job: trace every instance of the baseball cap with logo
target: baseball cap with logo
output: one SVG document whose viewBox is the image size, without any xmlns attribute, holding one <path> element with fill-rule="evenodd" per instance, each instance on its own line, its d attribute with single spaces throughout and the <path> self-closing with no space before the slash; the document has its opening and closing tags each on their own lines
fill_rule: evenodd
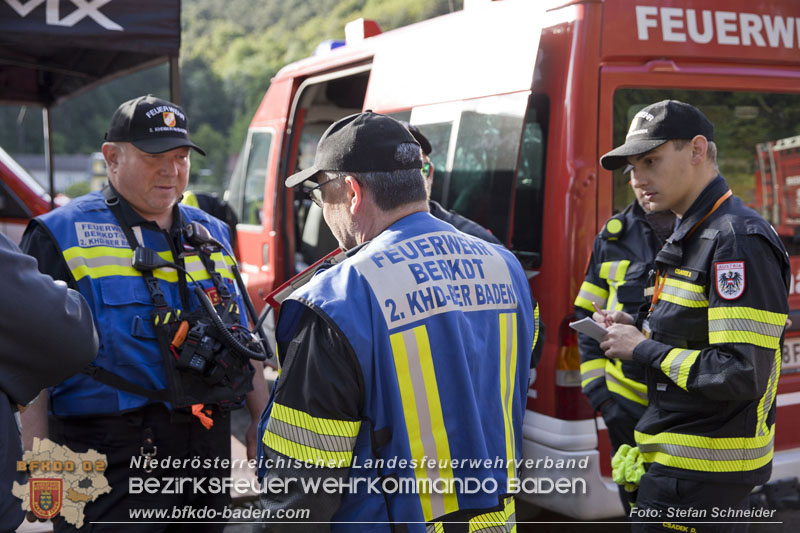
<svg viewBox="0 0 800 533">
<path fill-rule="evenodd" d="M 204 156 L 207 155 L 202 149 L 190 141 L 188 134 L 188 120 L 181 107 L 168 101 L 150 95 L 146 95 L 127 101 L 120 105 L 112 116 L 109 128 L 104 139 L 109 142 L 129 142 L 142 151 L 153 154 L 161 153 L 180 147 L 191 147 Z"/>
<path fill-rule="evenodd" d="M 699 109 L 691 105 L 675 100 L 665 100 L 648 106 L 637 113 L 632 121 L 624 144 L 603 155 L 600 160 L 601 165 L 608 170 L 618 169 L 627 163 L 627 157 L 642 154 L 661 146 L 670 140 L 689 140 L 698 135 L 703 135 L 709 141 L 714 141 L 714 126 Z"/>
<path fill-rule="evenodd" d="M 285 187 L 293 187 L 311 178 L 320 171 L 365 172 L 391 172 L 397 170 L 422 169 L 422 162 L 417 149 L 415 157 L 398 158 L 398 146 L 405 143 L 418 145 L 415 139 L 402 123 L 390 117 L 368 111 L 348 116 L 332 124 L 321 136 L 312 166 L 288 177 L 285 182 Z"/>
</svg>

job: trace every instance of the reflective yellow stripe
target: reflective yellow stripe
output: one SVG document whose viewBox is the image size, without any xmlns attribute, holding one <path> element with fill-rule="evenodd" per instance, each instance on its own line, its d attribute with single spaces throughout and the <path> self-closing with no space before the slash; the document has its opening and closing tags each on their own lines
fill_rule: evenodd
<svg viewBox="0 0 800 533">
<path fill-rule="evenodd" d="M 539 311 L 538 302 L 534 310 L 534 325 L 535 329 L 533 342 L 531 352 L 536 348 L 538 340 L 540 328 Z"/>
<path fill-rule="evenodd" d="M 591 302 L 595 302 L 600 309 L 605 309 L 609 293 L 608 290 L 602 288 L 585 280 L 582 284 L 578 294 L 574 303 L 575 306 L 594 312 L 594 308 Z"/>
<path fill-rule="evenodd" d="M 605 367 L 608 360 L 604 358 L 599 358 L 580 363 L 580 367 L 581 377 L 582 378 L 581 385 L 582 388 L 587 386 L 591 382 L 605 375 Z"/>
<path fill-rule="evenodd" d="M 625 280 L 626 271 L 630 264 L 630 260 L 619 260 L 621 261 L 602 262 L 599 275 L 602 278 L 613 281 L 622 282 Z"/>
<path fill-rule="evenodd" d="M 426 329 L 424 325 L 413 329 L 393 334 L 390 338 L 403 408 L 412 459 L 416 460 L 415 476 L 418 480 L 428 478 L 433 482 L 437 479 L 453 479 L 449 443 L 444 423 L 432 357 Z M 454 492 L 444 494 L 430 493 L 420 490 L 419 496 L 425 521 L 458 510 L 457 498 Z M 439 458 L 439 466 L 431 466 L 428 461 L 421 460 L 426 456 Z"/>
<path fill-rule="evenodd" d="M 769 349 L 778 349 L 785 325 L 787 315 L 746 307 L 712 307 L 708 311 L 709 342 L 713 344 L 730 343 L 746 343 Z"/>
<path fill-rule="evenodd" d="M 63 252 L 65 260 L 76 281 L 88 276 L 93 279 L 112 276 L 141 276 L 141 273 L 131 266 L 133 250 L 125 248 L 118 248 L 102 246 L 89 247 L 91 248 L 73 247 L 69 248 Z M 198 256 L 186 256 L 184 260 L 186 270 L 197 280 L 206 280 L 211 278 Z M 215 262 L 215 268 L 222 277 L 233 280 L 234 276 L 228 268 L 234 261 L 226 255 L 217 252 L 210 255 Z M 174 283 L 178 282 L 178 274 L 174 268 L 154 269 L 153 274 L 155 278 Z M 161 258 L 170 262 L 175 262 L 171 251 L 157 252 Z"/>
<path fill-rule="evenodd" d="M 351 465 L 356 437 L 360 428 L 360 421 L 347 421 L 314 417 L 304 412 L 274 402 L 269 420 L 262 439 L 263 443 L 272 449 L 292 458 L 316 465 L 322 465 L 330 467 L 346 467 Z"/>
<path fill-rule="evenodd" d="M 508 469 L 508 479 L 516 478 L 515 456 L 515 436 L 513 424 L 513 412 L 515 385 L 517 346 L 517 320 L 516 313 L 501 313 L 499 317 L 500 333 L 500 378 L 501 404 L 503 408 L 503 415 L 505 430 L 506 454 Z"/>
<path fill-rule="evenodd" d="M 622 370 L 622 361 L 618 360 L 608 360 L 605 366 L 606 378 L 606 385 L 609 391 L 617 394 L 629 400 L 642 405 L 648 405 L 647 388 L 645 384 L 626 377 Z"/>
<path fill-rule="evenodd" d="M 754 437 L 717 438 L 673 433 L 661 433 L 653 436 L 635 431 L 636 442 L 646 462 L 653 462 L 672 467 L 705 472 L 731 472 L 755 470 L 769 463 L 773 457 L 774 424 L 766 435 Z"/>
<path fill-rule="evenodd" d="M 766 421 L 774 400 L 775 396 L 782 363 L 782 359 L 781 348 L 776 348 L 775 353 L 774 360 L 771 365 L 770 371 L 770 375 L 767 386 L 767 390 L 760 400 L 757 409 L 757 419 L 758 435 L 766 435 L 769 430 Z"/>
<path fill-rule="evenodd" d="M 708 307 L 708 301 L 705 295 L 705 286 L 694 284 L 671 278 L 667 278 L 659 298 L 666 301 L 685 307 L 694 308 L 699 308 Z"/>
<path fill-rule="evenodd" d="M 469 533 L 508 533 L 516 530 L 515 501 L 513 497 L 509 497 L 504 500 L 504 506 L 503 510 L 486 513 L 475 516 L 469 520 Z"/>
<path fill-rule="evenodd" d="M 660 367 L 663 373 L 669 377 L 677 385 L 682 389 L 687 390 L 687 382 L 690 371 L 700 352 L 699 350 L 688 350 L 676 348 L 671 350 L 661 363 Z"/>
</svg>

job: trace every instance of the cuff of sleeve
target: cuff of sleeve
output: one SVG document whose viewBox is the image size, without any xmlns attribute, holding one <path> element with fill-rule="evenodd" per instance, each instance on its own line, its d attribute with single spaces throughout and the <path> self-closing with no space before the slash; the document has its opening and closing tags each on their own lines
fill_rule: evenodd
<svg viewBox="0 0 800 533">
<path fill-rule="evenodd" d="M 637 345 L 633 352 L 633 360 L 643 365 L 652 366 L 656 368 L 660 368 L 661 359 L 668 353 L 671 347 L 657 341 L 646 339 Z"/>
</svg>

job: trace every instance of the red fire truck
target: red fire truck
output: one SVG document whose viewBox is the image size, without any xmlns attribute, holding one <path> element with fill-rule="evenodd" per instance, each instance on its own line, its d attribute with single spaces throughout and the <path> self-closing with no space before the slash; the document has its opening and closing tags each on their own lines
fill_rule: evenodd
<svg viewBox="0 0 800 533">
<path fill-rule="evenodd" d="M 433 198 L 488 228 L 514 252 L 526 270 L 547 328 L 546 350 L 529 389 L 524 431 L 524 457 L 541 460 L 526 476 L 585 480 L 585 493 L 522 494 L 535 504 L 582 519 L 608 518 L 622 512 L 610 474 L 608 439 L 604 425 L 580 392 L 579 359 L 574 333 L 567 327 L 594 238 L 604 222 L 633 199 L 627 176 L 602 170 L 598 157 L 623 141 L 630 120 L 643 106 L 670 97 L 698 105 L 716 125 L 721 169 L 736 193 L 750 203 L 759 192 L 752 147 L 800 134 L 800 4 L 795 0 L 656 0 L 466 1 L 464 10 L 384 33 L 373 22 L 361 20 L 347 24 L 345 45 L 286 66 L 274 78 L 252 122 L 227 198 L 239 215 L 239 252 L 254 301 L 337 246 L 316 207 L 282 185 L 286 176 L 311 164 L 317 140 L 331 122 L 368 108 L 416 124 L 432 143 L 436 171 Z M 792 323 L 779 387 L 773 480 L 797 476 L 800 471 L 800 330 L 800 293 L 791 291 Z M 797 282 L 800 286 L 800 245 L 793 230 L 783 234 Z"/>
<path fill-rule="evenodd" d="M 10 238 L 13 242 L 19 242 L 30 218 L 46 213 L 50 210 L 49 197 L 36 180 L 0 147 L 0 231 Z"/>
</svg>

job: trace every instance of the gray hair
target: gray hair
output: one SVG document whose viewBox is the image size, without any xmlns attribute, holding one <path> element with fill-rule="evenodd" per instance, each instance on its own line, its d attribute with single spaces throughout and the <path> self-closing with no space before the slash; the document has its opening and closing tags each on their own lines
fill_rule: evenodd
<svg viewBox="0 0 800 533">
<path fill-rule="evenodd" d="M 380 171 L 366 172 L 325 171 L 324 173 L 327 179 L 343 178 L 347 176 L 352 176 L 371 194 L 378 208 L 386 212 L 408 204 L 427 201 L 425 182 L 420 169 L 408 169 L 385 172 Z M 419 157 L 419 149 L 416 145 L 412 145 L 416 151 L 416 157 Z"/>
</svg>

